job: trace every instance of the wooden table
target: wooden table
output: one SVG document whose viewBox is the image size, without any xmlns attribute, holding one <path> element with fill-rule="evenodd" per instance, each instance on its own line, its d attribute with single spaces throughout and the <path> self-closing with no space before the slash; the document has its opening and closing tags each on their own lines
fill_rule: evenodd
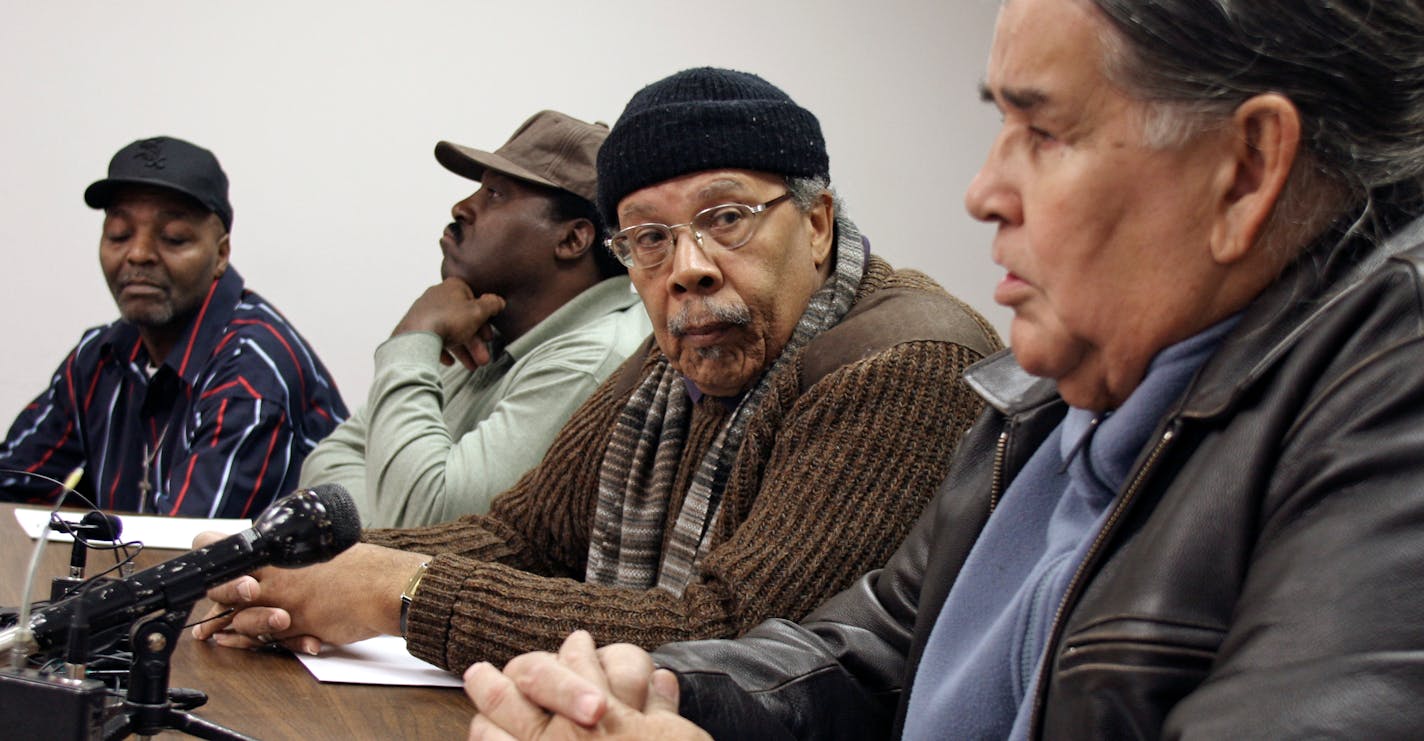
<svg viewBox="0 0 1424 741">
<path fill-rule="evenodd" d="M 209 702 L 191 712 L 199 717 L 247 735 L 263 739 L 336 739 L 354 741 L 361 739 L 459 739 L 465 736 L 473 707 L 459 689 L 329 684 L 319 683 L 294 656 L 281 652 L 234 650 L 196 641 L 185 631 L 171 661 L 170 686 L 198 689 L 208 694 Z M 0 503 L 0 606 L 18 606 L 33 544 L 14 519 L 14 505 Z M 48 598 L 50 578 L 67 574 L 71 548 L 69 544 L 47 545 L 36 579 L 35 599 Z M 149 549 L 139 555 L 136 568 L 140 570 L 182 554 L 178 551 Z M 88 573 L 92 574 L 113 562 L 107 553 L 90 552 Z M 206 613 L 207 604 L 201 601 L 193 610 L 192 620 Z M 180 733 L 164 733 L 156 738 L 171 739 L 190 738 Z"/>
</svg>

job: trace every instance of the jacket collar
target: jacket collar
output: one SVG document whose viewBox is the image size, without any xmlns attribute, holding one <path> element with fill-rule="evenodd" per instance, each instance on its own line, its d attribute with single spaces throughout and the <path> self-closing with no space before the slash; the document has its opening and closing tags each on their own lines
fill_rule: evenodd
<svg viewBox="0 0 1424 741">
<path fill-rule="evenodd" d="M 964 373 L 965 382 L 998 411 L 1007 416 L 1012 416 L 1057 399 L 1056 385 L 1052 380 L 1031 375 L 1020 366 L 1012 354 L 1011 348 L 1006 348 L 970 366 Z"/>
<path fill-rule="evenodd" d="M 1243 311 L 1242 319 L 1198 373 L 1178 408 L 1183 416 L 1208 418 L 1225 412 L 1311 327 L 1316 317 L 1326 311 L 1349 288 L 1379 267 L 1389 256 L 1424 238 L 1424 216 L 1403 228 L 1382 245 L 1372 245 L 1368 239 L 1354 239 L 1342 246 L 1335 246 L 1341 232 L 1331 229 L 1317 246 L 1306 251 Z M 1020 367 L 1008 348 L 973 365 L 965 371 L 964 380 L 995 409 L 1009 417 L 1017 415 L 1057 399 L 1056 385 L 1050 380 L 1033 376 Z"/>
</svg>

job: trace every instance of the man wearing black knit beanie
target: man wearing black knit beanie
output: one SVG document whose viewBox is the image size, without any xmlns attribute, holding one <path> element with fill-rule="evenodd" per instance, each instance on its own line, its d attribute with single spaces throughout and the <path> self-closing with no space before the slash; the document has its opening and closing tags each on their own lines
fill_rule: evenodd
<svg viewBox="0 0 1424 741">
<path fill-rule="evenodd" d="M 989 323 L 918 272 L 895 270 L 875 255 L 830 189 L 829 160 L 817 118 L 772 84 L 753 74 L 707 67 L 678 73 L 638 91 L 614 126 L 598 155 L 598 203 L 615 233 L 605 244 L 625 265 L 652 322 L 655 335 L 570 419 L 542 463 L 493 503 L 489 513 L 429 528 L 367 531 L 364 542 L 328 564 L 295 571 L 264 570 L 212 591 L 214 603 L 246 609 L 199 627 L 199 636 L 237 647 L 275 639 L 299 650 L 402 631 L 412 654 L 453 670 L 557 645 L 571 628 L 586 628 L 600 640 L 651 647 L 671 640 L 735 636 L 768 617 L 796 618 L 892 553 L 944 476 L 955 444 L 981 408 L 975 394 L 959 379 L 962 369 L 1001 347 Z"/>
<path fill-rule="evenodd" d="M 762 171 L 788 177 L 817 177 L 829 180 L 829 161 L 818 120 L 782 91 L 754 74 L 711 68 L 682 71 L 641 90 L 631 99 L 599 153 L 599 205 L 610 224 L 617 224 L 617 202 L 635 190 L 691 172 L 729 168 Z"/>
</svg>

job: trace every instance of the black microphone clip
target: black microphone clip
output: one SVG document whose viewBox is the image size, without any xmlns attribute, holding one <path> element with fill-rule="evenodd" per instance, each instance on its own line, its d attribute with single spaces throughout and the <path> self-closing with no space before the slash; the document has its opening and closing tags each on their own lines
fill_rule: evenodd
<svg viewBox="0 0 1424 741">
<path fill-rule="evenodd" d="M 50 530 L 70 534 L 73 538 L 69 572 L 68 577 L 57 577 L 52 580 L 51 589 L 51 601 L 58 601 L 69 594 L 84 581 L 84 571 L 86 564 L 88 542 L 94 541 L 117 542 L 122 531 L 122 522 L 117 516 L 96 510 L 88 512 L 79 522 L 71 522 L 54 517 L 49 524 Z"/>
</svg>

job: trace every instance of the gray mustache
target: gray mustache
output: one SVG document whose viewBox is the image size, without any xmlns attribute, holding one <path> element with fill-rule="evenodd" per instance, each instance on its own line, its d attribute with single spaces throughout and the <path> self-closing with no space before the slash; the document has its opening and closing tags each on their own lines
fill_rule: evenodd
<svg viewBox="0 0 1424 741">
<path fill-rule="evenodd" d="M 710 301 L 703 301 L 696 305 L 690 304 L 685 305 L 673 316 L 668 319 L 667 326 L 670 333 L 679 337 L 685 334 L 689 327 L 705 325 L 711 323 L 727 324 L 740 327 L 750 323 L 751 317 L 749 309 L 745 306 L 724 304 Z"/>
</svg>

